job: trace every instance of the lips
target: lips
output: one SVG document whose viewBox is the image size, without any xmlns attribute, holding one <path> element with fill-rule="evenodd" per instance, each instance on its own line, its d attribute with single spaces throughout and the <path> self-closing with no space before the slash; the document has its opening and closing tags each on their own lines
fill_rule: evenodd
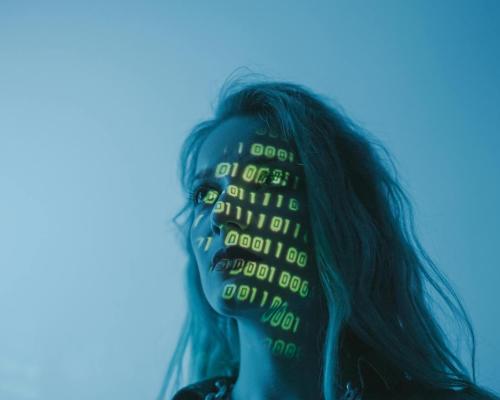
<svg viewBox="0 0 500 400">
<path fill-rule="evenodd" d="M 212 259 L 211 269 L 214 269 L 218 262 L 225 259 L 228 260 L 242 259 L 246 261 L 261 261 L 262 257 L 246 249 L 240 247 L 234 246 L 229 247 L 221 249 L 217 251 Z"/>
</svg>

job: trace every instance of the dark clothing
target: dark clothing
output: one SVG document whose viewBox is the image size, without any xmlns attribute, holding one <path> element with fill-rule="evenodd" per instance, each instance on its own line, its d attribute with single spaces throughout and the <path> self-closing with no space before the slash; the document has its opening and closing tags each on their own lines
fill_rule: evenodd
<svg viewBox="0 0 500 400">
<path fill-rule="evenodd" d="M 468 399 L 469 397 L 462 393 L 451 390 L 431 390 L 414 382 L 406 372 L 397 370 L 382 356 L 366 345 L 347 329 L 342 338 L 340 355 L 341 385 L 337 391 L 337 399 L 342 400 L 455 400 Z M 221 400 L 228 399 L 237 377 L 228 377 L 218 376 L 187 386 L 176 393 L 172 400 Z M 303 399 L 307 400 L 321 400 L 319 399 Z"/>
<path fill-rule="evenodd" d="M 460 400 L 468 398 L 467 396 L 462 396 L 459 392 L 455 392 L 450 390 L 434 391 L 426 391 L 408 387 L 399 391 L 390 391 L 388 390 L 363 394 L 354 390 L 346 389 L 339 400 Z M 176 393 L 172 400 L 220 400 L 227 399 L 232 386 L 237 379 L 234 377 L 224 377 L 220 376 L 205 380 L 185 387 Z M 319 400 L 317 399 L 303 399 L 306 400 Z"/>
<path fill-rule="evenodd" d="M 225 395 L 229 393 L 232 385 L 236 381 L 236 377 L 214 377 L 185 387 L 175 394 L 172 400 L 204 400 L 209 394 L 213 393 L 213 399 L 224 399 L 228 397 Z M 223 388 L 225 384 L 226 392 L 222 394 Z"/>
</svg>

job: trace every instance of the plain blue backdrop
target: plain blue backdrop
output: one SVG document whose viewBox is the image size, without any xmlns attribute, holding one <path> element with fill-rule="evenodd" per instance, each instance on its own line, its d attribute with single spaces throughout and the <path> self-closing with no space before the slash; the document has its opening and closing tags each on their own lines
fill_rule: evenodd
<svg viewBox="0 0 500 400">
<path fill-rule="evenodd" d="M 394 155 L 402 181 L 414 199 L 417 229 L 424 246 L 463 298 L 478 335 L 478 382 L 499 391 L 500 315 L 497 304 L 500 287 L 499 251 L 500 200 L 499 169 L 500 83 L 500 2 L 495 0 L 437 1 L 167 1 L 28 2 L 1 0 L 0 11 L 0 400 L 153 399 L 158 391 L 185 309 L 181 274 L 184 259 L 170 219 L 183 201 L 175 172 L 180 143 L 191 126 L 211 115 L 211 106 L 225 77 L 242 65 L 270 77 L 302 83 L 340 103 L 353 119 L 380 138 Z"/>
</svg>

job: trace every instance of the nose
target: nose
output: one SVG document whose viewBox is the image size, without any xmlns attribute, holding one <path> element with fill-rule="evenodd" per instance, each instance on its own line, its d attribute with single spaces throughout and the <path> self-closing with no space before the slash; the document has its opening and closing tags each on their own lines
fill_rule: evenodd
<svg viewBox="0 0 500 400">
<path fill-rule="evenodd" d="M 214 235 L 226 234 L 229 229 L 235 229 L 241 232 L 247 229 L 247 225 L 243 221 L 236 218 L 236 205 L 231 201 L 231 197 L 227 195 L 225 189 L 219 196 L 216 203 L 212 209 L 210 218 L 212 231 Z"/>
</svg>

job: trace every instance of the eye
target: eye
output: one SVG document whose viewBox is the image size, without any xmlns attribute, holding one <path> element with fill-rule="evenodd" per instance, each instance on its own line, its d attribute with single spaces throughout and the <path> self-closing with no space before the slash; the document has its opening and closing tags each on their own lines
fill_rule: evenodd
<svg viewBox="0 0 500 400">
<path fill-rule="evenodd" d="M 203 185 L 193 190 L 193 191 L 190 197 L 193 203 L 197 205 L 203 204 L 208 205 L 215 203 L 219 195 L 218 191 L 212 188 Z"/>
</svg>

